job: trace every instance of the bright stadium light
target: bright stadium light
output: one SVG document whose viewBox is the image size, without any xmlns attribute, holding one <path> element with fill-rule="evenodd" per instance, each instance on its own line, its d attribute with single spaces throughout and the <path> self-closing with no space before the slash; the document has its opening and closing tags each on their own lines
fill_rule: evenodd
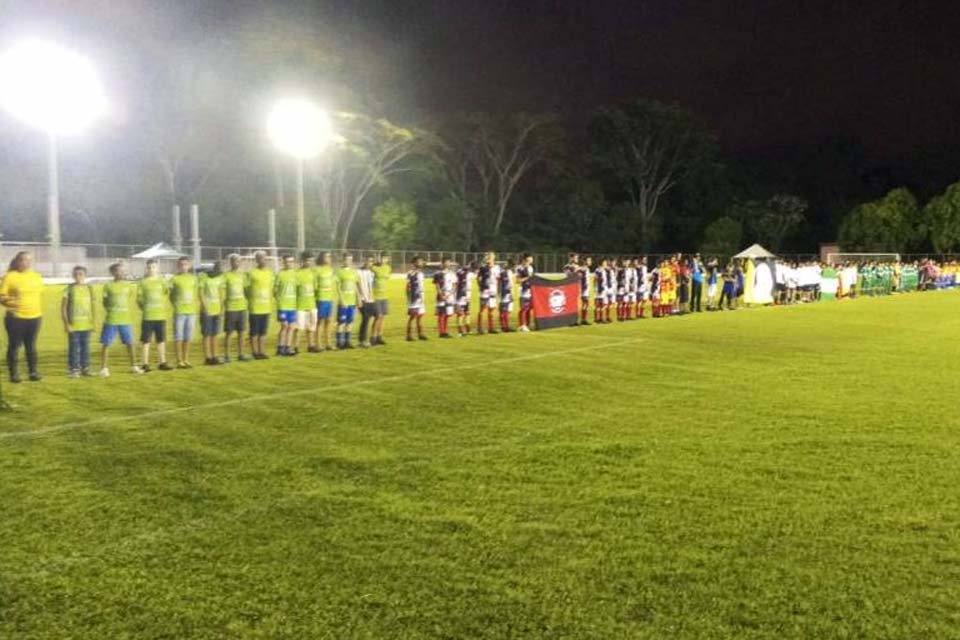
<svg viewBox="0 0 960 640">
<path fill-rule="evenodd" d="M 92 122 L 106 111 L 107 103 L 103 89 L 93 65 L 83 56 L 55 44 L 39 41 L 26 41 L 15 45 L 0 56 L 0 107 L 25 123 L 46 133 L 48 142 L 48 228 L 53 276 L 59 276 L 60 250 L 59 189 L 57 159 L 57 136 L 79 134 Z"/>
<path fill-rule="evenodd" d="M 268 133 L 273 144 L 279 151 L 295 158 L 297 162 L 297 249 L 302 252 L 306 245 L 305 231 L 304 172 L 304 162 L 320 154 L 330 142 L 333 136 L 330 120 L 326 112 L 310 101 L 302 98 L 288 98 L 277 102 L 270 113 L 267 124 Z"/>
</svg>

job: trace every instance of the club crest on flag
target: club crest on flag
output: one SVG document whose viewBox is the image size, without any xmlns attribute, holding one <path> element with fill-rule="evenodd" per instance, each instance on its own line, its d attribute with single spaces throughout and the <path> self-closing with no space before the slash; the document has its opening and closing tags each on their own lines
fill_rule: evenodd
<svg viewBox="0 0 960 640">
<path fill-rule="evenodd" d="M 550 292 L 549 299 L 549 303 L 551 311 L 556 314 L 561 314 L 566 310 L 567 298 L 562 289 L 555 289 Z"/>
</svg>

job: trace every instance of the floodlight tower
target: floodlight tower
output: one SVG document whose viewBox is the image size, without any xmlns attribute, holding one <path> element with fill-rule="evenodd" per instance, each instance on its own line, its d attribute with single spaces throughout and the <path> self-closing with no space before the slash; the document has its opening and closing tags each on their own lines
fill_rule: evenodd
<svg viewBox="0 0 960 640">
<path fill-rule="evenodd" d="M 61 244 L 59 198 L 58 159 L 58 137 L 79 134 L 106 111 L 107 103 L 97 72 L 86 58 L 70 50 L 55 44 L 41 41 L 25 41 L 14 45 L 0 56 L 0 105 L 8 112 L 29 125 L 45 132 L 47 139 L 48 178 L 47 199 L 47 228 L 50 247 L 53 276 L 60 276 L 60 248 Z"/>
<path fill-rule="evenodd" d="M 330 141 L 332 136 L 330 120 L 326 112 L 306 98 L 285 98 L 275 104 L 269 116 L 267 125 L 270 138 L 276 149 L 296 159 L 297 174 L 296 178 L 297 202 L 297 249 L 301 252 L 305 250 L 306 244 L 304 188 L 304 162 L 319 155 Z"/>
</svg>

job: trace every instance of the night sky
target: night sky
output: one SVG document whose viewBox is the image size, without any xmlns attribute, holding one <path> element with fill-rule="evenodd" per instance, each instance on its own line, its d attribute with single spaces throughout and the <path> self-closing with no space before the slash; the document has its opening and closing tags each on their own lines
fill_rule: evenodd
<svg viewBox="0 0 960 640">
<path fill-rule="evenodd" d="M 680 103 L 706 118 L 728 150 L 811 143 L 835 134 L 859 139 L 870 149 L 894 152 L 960 142 L 960 3 L 876 0 L 866 2 L 751 0 L 728 2 L 668 0 L 609 1 L 511 0 L 399 0 L 267 2 L 244 0 L 131 0 L 7 1 L 6 23 L 0 34 L 8 38 L 23 24 L 39 23 L 57 29 L 70 25 L 69 36 L 95 45 L 104 37 L 136 42 L 138 29 L 170 34 L 171 41 L 230 36 L 231 30 L 268 28 L 282 34 L 285 23 L 313 22 L 347 47 L 359 48 L 382 65 L 380 80 L 390 115 L 475 110 L 556 110 L 577 117 L 604 103 L 641 96 Z"/>
</svg>

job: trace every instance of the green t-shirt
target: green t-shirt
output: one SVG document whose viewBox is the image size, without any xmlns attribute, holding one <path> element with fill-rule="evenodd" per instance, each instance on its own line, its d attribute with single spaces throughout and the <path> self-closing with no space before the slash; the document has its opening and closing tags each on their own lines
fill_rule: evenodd
<svg viewBox="0 0 960 640">
<path fill-rule="evenodd" d="M 292 311 L 297 310 L 297 297 L 298 275 L 297 271 L 293 269 L 281 271 L 277 274 L 275 288 L 275 294 L 278 311 Z"/>
<path fill-rule="evenodd" d="M 317 301 L 334 301 L 335 274 L 332 266 L 321 265 L 315 268 L 316 282 L 315 287 Z"/>
<path fill-rule="evenodd" d="M 138 303 L 143 313 L 143 320 L 152 321 L 161 321 L 167 319 L 167 302 L 169 295 L 169 287 L 167 281 L 161 276 L 153 276 L 141 279 L 138 289 Z"/>
<path fill-rule="evenodd" d="M 297 306 L 298 310 L 310 311 L 316 307 L 314 268 L 310 268 L 302 268 L 297 271 Z"/>
<path fill-rule="evenodd" d="M 274 280 L 274 274 L 269 268 L 263 268 L 257 267 L 248 272 L 248 296 L 250 313 L 259 315 L 272 313 L 272 304 Z"/>
<path fill-rule="evenodd" d="M 67 301 L 67 317 L 72 331 L 89 331 L 93 329 L 93 288 L 89 285 L 69 284 L 64 291 L 64 297 Z"/>
<path fill-rule="evenodd" d="M 198 290 L 198 280 L 195 274 L 189 273 L 178 273 L 171 279 L 171 300 L 174 305 L 174 315 L 189 315 L 198 313 L 198 302 L 197 298 Z"/>
<path fill-rule="evenodd" d="M 357 284 L 359 277 L 357 270 L 353 268 L 343 267 L 337 270 L 336 275 L 340 304 L 344 306 L 355 306 L 357 303 Z"/>
<path fill-rule="evenodd" d="M 373 293 L 375 299 L 380 300 L 387 299 L 388 295 L 387 291 L 388 285 L 392 272 L 390 265 L 375 265 L 371 268 L 374 274 Z"/>
<path fill-rule="evenodd" d="M 223 310 L 224 275 L 215 275 L 203 274 L 199 280 L 200 295 L 204 306 L 205 313 L 209 316 L 216 316 L 221 314 Z"/>
<path fill-rule="evenodd" d="M 248 303 L 246 297 L 247 277 L 245 273 L 239 271 L 235 272 L 231 271 L 224 274 L 223 277 L 225 292 L 225 304 L 227 312 L 246 311 Z"/>
<path fill-rule="evenodd" d="M 105 324 L 116 325 L 130 325 L 132 321 L 132 309 L 136 295 L 136 287 L 133 282 L 123 281 L 112 281 L 103 286 L 103 305 L 106 312 Z"/>
</svg>

